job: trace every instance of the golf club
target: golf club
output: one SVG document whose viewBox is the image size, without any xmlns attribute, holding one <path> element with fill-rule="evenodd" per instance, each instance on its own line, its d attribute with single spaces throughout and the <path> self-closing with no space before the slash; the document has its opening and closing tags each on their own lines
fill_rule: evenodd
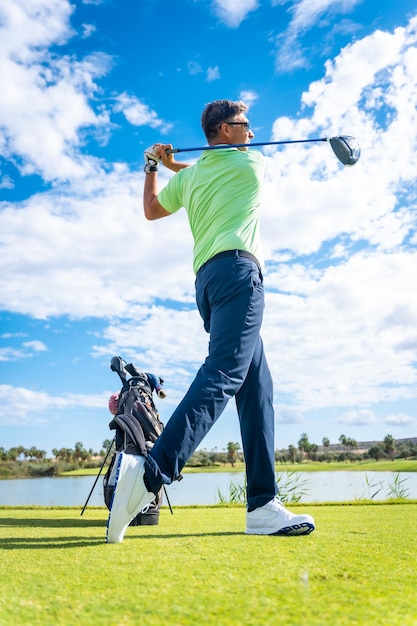
<svg viewBox="0 0 417 626">
<path fill-rule="evenodd" d="M 237 148 L 244 147 L 249 148 L 260 146 L 278 145 L 304 143 L 323 142 L 329 142 L 334 153 L 341 163 L 346 166 L 353 166 L 359 160 L 361 152 L 359 143 L 354 137 L 347 135 L 334 136 L 336 137 L 314 139 L 294 140 L 289 140 L 269 142 L 258 142 L 239 144 L 221 144 L 210 146 L 187 148 L 173 148 L 166 151 L 169 154 L 184 152 L 211 150 L 220 149 Z"/>
</svg>

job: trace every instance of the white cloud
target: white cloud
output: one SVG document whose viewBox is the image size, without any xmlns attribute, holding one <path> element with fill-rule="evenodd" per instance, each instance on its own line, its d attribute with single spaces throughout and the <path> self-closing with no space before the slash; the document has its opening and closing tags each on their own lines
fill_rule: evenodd
<svg viewBox="0 0 417 626">
<path fill-rule="evenodd" d="M 0 384 L 0 425 L 8 425 L 41 424 L 50 420 L 54 412 L 58 412 L 63 409 L 74 407 L 97 408 L 101 408 L 107 404 L 109 394 L 106 392 L 102 394 L 66 394 L 62 396 L 53 396 L 45 392 L 34 391 L 26 388 Z"/>
<path fill-rule="evenodd" d="M 354 410 L 346 411 L 336 419 L 336 422 L 347 425 L 361 426 L 365 426 L 376 423 L 376 419 L 374 414 L 372 410 L 360 409 L 362 410 Z"/>
<path fill-rule="evenodd" d="M 207 71 L 207 80 L 208 82 L 212 82 L 221 78 L 219 69 L 218 65 L 214 67 L 209 67 Z"/>
<path fill-rule="evenodd" d="M 336 15 L 348 13 L 354 9 L 356 5 L 360 4 L 363 0 L 293 0 L 289 10 L 292 14 L 292 18 L 285 32 L 280 34 L 277 38 L 277 43 L 278 51 L 276 61 L 276 66 L 279 71 L 286 72 L 302 67 L 308 66 L 308 55 L 302 46 L 301 39 L 306 32 L 315 26 L 324 27 L 329 23 L 330 18 Z M 290 3 L 290 0 L 273 0 L 272 5 L 285 5 Z M 352 25 L 348 26 L 351 30 Z"/>
<path fill-rule="evenodd" d="M 250 108 L 258 99 L 258 95 L 255 91 L 251 90 L 243 90 L 245 91 L 241 91 L 239 95 L 239 99 L 243 101 Z"/>
<path fill-rule="evenodd" d="M 2 45 L 0 55 L 0 73 L 3 83 L 9 87 L 0 91 L 0 117 L 2 121 L 0 133 L 0 151 L 7 158 L 12 158 L 23 174 L 40 173 L 45 180 L 72 179 L 91 175 L 100 167 L 96 160 L 81 153 L 82 133 L 85 129 L 99 129 L 107 126 L 109 121 L 105 111 L 97 113 L 92 109 L 88 101 L 97 88 L 94 81 L 109 69 L 109 56 L 102 54 L 93 54 L 80 61 L 70 57 L 53 55 L 49 50 L 50 45 L 65 43 L 73 33 L 68 22 L 72 9 L 68 3 L 61 0 L 54 0 L 50 3 L 40 0 L 30 3 L 5 1 L 0 8 Z"/>
<path fill-rule="evenodd" d="M 268 273 L 266 279 L 268 290 L 263 336 L 267 339 L 268 354 L 278 388 L 288 393 L 302 410 L 323 407 L 359 405 L 368 402 L 390 401 L 396 398 L 410 399 L 414 397 L 417 375 L 414 365 L 415 355 L 414 350 L 401 350 L 398 346 L 415 331 L 417 320 L 417 296 L 413 296 L 413 284 L 417 257 L 415 252 L 404 255 L 400 253 L 389 255 L 382 253 L 353 255 L 348 262 L 322 269 L 304 267 L 299 264 L 278 266 L 276 271 Z"/>
<path fill-rule="evenodd" d="M 298 424 L 304 421 L 299 409 L 289 406 L 280 406 L 276 412 L 276 421 L 281 424 Z"/>
<path fill-rule="evenodd" d="M 326 77 L 311 84 L 302 101 L 308 109 L 298 119 L 278 118 L 273 126 L 273 140 L 279 140 L 329 136 L 346 133 L 357 137 L 362 147 L 362 157 L 353 169 L 344 169 L 335 158 L 328 145 L 323 143 L 270 150 L 265 194 L 264 235 L 269 250 L 289 249 L 298 254 L 310 254 L 319 250 L 323 242 L 347 232 L 354 241 L 364 240 L 389 251 L 414 236 L 416 224 L 416 202 L 414 157 L 417 147 L 417 86 L 416 57 L 417 21 L 414 17 L 407 28 L 398 28 L 392 34 L 378 32 L 345 48 L 333 62 L 326 65 Z M 368 107 L 368 96 L 373 93 L 373 105 Z M 384 119 L 380 115 L 388 110 L 391 114 Z M 379 104 L 375 108 L 375 96 Z"/>
<path fill-rule="evenodd" d="M 122 93 L 116 97 L 116 104 L 113 110 L 116 112 L 122 112 L 130 123 L 136 126 L 149 126 L 152 128 L 158 128 L 162 133 L 169 131 L 173 124 L 168 124 L 159 118 L 157 113 L 154 111 L 147 105 L 143 103 L 137 98 L 126 93 Z"/>
<path fill-rule="evenodd" d="M 83 38 L 87 38 L 91 36 L 96 30 L 96 28 L 94 25 L 90 24 L 82 24 L 83 34 Z"/>
<path fill-rule="evenodd" d="M 336 14 L 345 14 L 353 10 L 356 5 L 360 4 L 363 0 L 297 0 L 292 2 L 292 6 L 290 10 L 293 15 L 289 29 L 297 33 L 305 31 L 315 25 L 319 17 L 329 13 L 334 16 Z M 288 0 L 284 0 L 281 2 L 275 0 L 272 4 L 288 4 Z"/>
<path fill-rule="evenodd" d="M 416 418 L 409 415 L 401 414 L 397 414 L 393 415 L 385 417 L 385 424 L 392 426 L 398 426 L 398 427 L 411 425 L 416 423 Z"/>
<path fill-rule="evenodd" d="M 21 346 L 17 347 L 8 346 L 0 347 L 0 361 L 6 362 L 11 361 L 21 360 L 34 357 L 37 353 L 47 351 L 47 348 L 44 343 L 38 340 L 31 341 L 24 341 Z M 11 335 L 6 334 L 1 337 L 7 339 L 15 338 L 22 335 L 17 334 Z"/>
<path fill-rule="evenodd" d="M 213 7 L 215 12 L 222 21 L 228 26 L 232 28 L 237 28 L 250 12 L 256 10 L 259 6 L 258 0 L 213 0 Z"/>
<path fill-rule="evenodd" d="M 35 352 L 40 352 L 47 351 L 47 348 L 44 343 L 38 340 L 33 340 L 31 341 L 23 342 L 23 347 L 28 348 L 34 351 Z"/>
<path fill-rule="evenodd" d="M 12 189 L 16 186 L 15 185 L 11 177 L 10 176 L 6 174 L 7 175 L 2 175 L 0 181 L 0 189 Z"/>
<path fill-rule="evenodd" d="M 196 75 L 202 73 L 203 73 L 203 69 L 200 63 L 195 61 L 191 61 L 187 62 L 187 68 L 190 75 Z"/>
<path fill-rule="evenodd" d="M 79 183 L 77 188 L 37 195 L 17 205 L 4 204 L 0 217 L 1 242 L 0 253 L 3 270 L 0 276 L 0 308 L 31 315 L 41 318 L 52 315 L 68 314 L 77 317 L 96 315 L 108 317 L 130 315 L 136 302 L 147 303 L 157 296 L 180 301 L 193 299 L 192 244 L 185 211 L 174 219 L 158 222 L 148 222 L 142 217 L 140 191 L 143 174 L 131 174 L 126 166 L 118 165 L 112 171 Z M 172 247 L 173 239 L 178 245 Z M 165 176 L 161 173 L 162 184 Z"/>
<path fill-rule="evenodd" d="M 2 56 L 8 55 L 12 52 L 23 63 L 33 60 L 38 55 L 43 56 L 42 48 L 47 47 L 55 43 L 63 43 L 73 34 L 68 20 L 74 9 L 69 3 L 62 0 L 33 0 L 29 2 L 22 0 L 3 0 L 0 9 L 2 41 Z"/>
</svg>

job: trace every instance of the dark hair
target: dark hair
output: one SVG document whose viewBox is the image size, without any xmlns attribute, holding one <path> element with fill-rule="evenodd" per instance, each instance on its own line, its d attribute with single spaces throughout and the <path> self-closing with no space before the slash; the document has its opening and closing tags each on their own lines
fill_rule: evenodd
<svg viewBox="0 0 417 626">
<path fill-rule="evenodd" d="M 220 100 L 216 100 L 206 105 L 202 113 L 201 120 L 201 125 L 207 140 L 214 138 L 217 134 L 221 123 L 239 114 L 247 111 L 248 109 L 247 105 L 242 101 Z"/>
</svg>

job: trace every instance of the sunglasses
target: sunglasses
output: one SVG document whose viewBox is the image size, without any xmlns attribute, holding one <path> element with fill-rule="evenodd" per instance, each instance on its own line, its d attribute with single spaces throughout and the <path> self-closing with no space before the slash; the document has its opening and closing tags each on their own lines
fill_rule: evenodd
<svg viewBox="0 0 417 626">
<path fill-rule="evenodd" d="M 231 121 L 233 122 L 222 122 L 230 125 L 239 125 L 243 126 L 246 132 L 249 132 L 250 130 L 250 123 L 248 122 L 235 122 Z M 219 127 L 220 130 L 221 126 L 221 124 Z"/>
</svg>

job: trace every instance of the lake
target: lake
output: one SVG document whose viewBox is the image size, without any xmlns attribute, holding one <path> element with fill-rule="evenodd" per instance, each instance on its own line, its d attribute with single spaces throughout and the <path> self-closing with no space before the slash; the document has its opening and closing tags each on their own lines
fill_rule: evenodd
<svg viewBox="0 0 417 626">
<path fill-rule="evenodd" d="M 417 473 L 335 471 L 333 472 L 299 472 L 295 487 L 295 494 L 304 493 L 299 501 L 305 503 L 330 501 L 337 502 L 360 499 L 384 500 L 394 496 L 392 492 L 396 482 L 406 492 L 405 496 L 410 499 L 417 499 Z M 0 505 L 20 506 L 25 505 L 52 506 L 83 506 L 94 483 L 95 476 L 84 477 L 51 477 L 23 479 L 0 480 Z M 244 486 L 244 477 L 242 473 L 223 472 L 219 473 L 202 473 L 186 474 L 183 480 L 167 487 L 168 496 L 172 505 L 209 505 L 219 502 L 218 490 L 228 500 L 231 483 Z M 88 505 L 103 506 L 103 494 L 102 477 L 99 478 Z"/>
</svg>

